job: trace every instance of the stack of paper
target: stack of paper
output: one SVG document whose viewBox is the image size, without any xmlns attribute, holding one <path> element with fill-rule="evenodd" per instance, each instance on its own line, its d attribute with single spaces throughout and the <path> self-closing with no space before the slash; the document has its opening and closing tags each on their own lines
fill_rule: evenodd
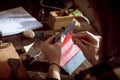
<svg viewBox="0 0 120 80">
<path fill-rule="evenodd" d="M 30 29 L 34 30 L 32 29 L 37 29 L 43 27 L 43 25 L 28 13 L 25 9 L 21 7 L 18 7 L 16 8 L 3 11 L 0 12 L 0 31 L 2 32 L 2 36 L 6 36 L 10 35 L 17 34 L 26 30 Z"/>
</svg>

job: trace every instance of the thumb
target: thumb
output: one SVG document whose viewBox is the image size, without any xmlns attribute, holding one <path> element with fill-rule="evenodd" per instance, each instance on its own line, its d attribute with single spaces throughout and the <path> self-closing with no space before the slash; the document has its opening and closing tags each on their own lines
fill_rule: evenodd
<svg viewBox="0 0 120 80">
<path fill-rule="evenodd" d="M 61 47 L 62 43 L 64 42 L 65 36 L 66 35 L 62 34 L 59 41 L 56 42 L 55 45 Z"/>
<path fill-rule="evenodd" d="M 52 36 L 45 41 L 45 43 L 52 43 L 54 39 L 54 37 L 57 35 L 54 35 Z"/>
</svg>

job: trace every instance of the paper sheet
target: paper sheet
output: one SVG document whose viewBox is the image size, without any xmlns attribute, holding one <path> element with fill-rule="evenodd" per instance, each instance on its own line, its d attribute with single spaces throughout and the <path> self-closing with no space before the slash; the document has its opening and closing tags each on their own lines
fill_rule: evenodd
<svg viewBox="0 0 120 80">
<path fill-rule="evenodd" d="M 21 7 L 18 7 L 16 8 L 3 11 L 0 12 L 0 31 L 2 32 L 2 36 L 6 36 L 10 35 L 17 34 L 26 30 L 30 29 L 34 30 L 32 29 L 37 29 L 43 27 L 42 23 L 41 23 L 36 19 L 29 14 L 25 9 Z"/>
</svg>

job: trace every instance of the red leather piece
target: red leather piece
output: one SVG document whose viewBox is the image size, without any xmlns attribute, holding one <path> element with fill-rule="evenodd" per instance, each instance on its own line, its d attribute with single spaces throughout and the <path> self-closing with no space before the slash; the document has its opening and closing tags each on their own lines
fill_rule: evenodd
<svg viewBox="0 0 120 80">
<path fill-rule="evenodd" d="M 62 67 L 68 62 L 69 62 L 70 59 L 73 59 L 71 58 L 75 56 L 75 54 L 77 54 L 80 49 L 76 44 L 75 45 L 72 39 L 72 35 L 71 34 L 67 34 L 62 45 L 62 49 L 60 50 L 62 50 L 61 61 L 60 66 Z"/>
</svg>

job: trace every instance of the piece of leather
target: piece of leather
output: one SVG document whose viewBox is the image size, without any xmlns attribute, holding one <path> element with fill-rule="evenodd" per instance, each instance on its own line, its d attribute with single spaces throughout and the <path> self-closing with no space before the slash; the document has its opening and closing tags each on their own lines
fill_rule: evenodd
<svg viewBox="0 0 120 80">
<path fill-rule="evenodd" d="M 74 56 L 79 52 L 80 48 L 75 44 L 74 43 L 72 39 L 72 35 L 71 34 L 67 34 L 62 45 L 62 50 L 61 61 L 60 66 L 63 67 L 71 58 L 72 60 L 73 55 Z"/>
<path fill-rule="evenodd" d="M 82 51 L 81 50 L 76 44 L 73 43 L 75 42 L 73 42 L 71 33 L 70 33 L 66 35 L 62 45 L 62 50 L 61 61 L 60 65 L 68 74 L 72 74 L 79 66 L 80 64 L 84 62 L 85 58 Z"/>
</svg>

